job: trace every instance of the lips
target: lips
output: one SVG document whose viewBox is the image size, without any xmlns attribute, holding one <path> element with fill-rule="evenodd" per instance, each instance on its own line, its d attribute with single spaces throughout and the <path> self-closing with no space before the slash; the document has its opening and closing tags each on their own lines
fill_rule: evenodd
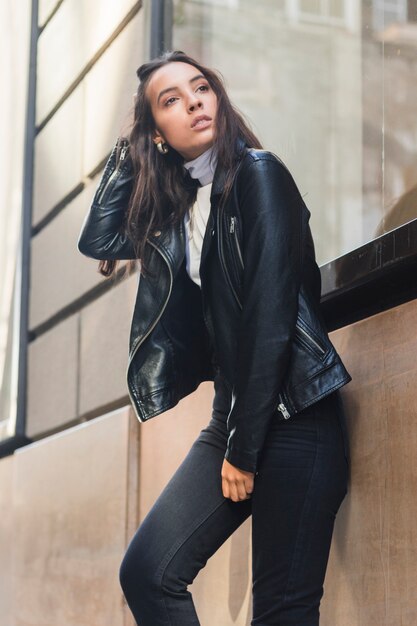
<svg viewBox="0 0 417 626">
<path fill-rule="evenodd" d="M 213 119 L 206 115 L 200 115 L 195 118 L 194 119 L 191 125 L 191 128 L 194 128 L 200 120 L 201 121 L 211 121 L 211 119 Z"/>
</svg>

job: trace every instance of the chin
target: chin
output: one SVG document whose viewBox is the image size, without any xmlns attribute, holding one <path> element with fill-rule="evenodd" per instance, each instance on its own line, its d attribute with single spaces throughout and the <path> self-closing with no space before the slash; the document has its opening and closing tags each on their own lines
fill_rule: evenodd
<svg viewBox="0 0 417 626">
<path fill-rule="evenodd" d="M 214 141 L 213 135 L 208 137 L 202 138 L 200 145 L 202 148 L 207 149 L 213 145 Z"/>
</svg>

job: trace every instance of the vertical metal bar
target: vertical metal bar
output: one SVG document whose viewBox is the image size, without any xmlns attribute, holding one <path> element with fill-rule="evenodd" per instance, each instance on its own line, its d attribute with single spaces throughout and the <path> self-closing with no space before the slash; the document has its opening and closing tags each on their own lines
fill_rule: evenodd
<svg viewBox="0 0 417 626">
<path fill-rule="evenodd" d="M 299 11 L 298 0 L 286 0 L 286 11 L 289 23 L 294 24 L 298 22 L 299 18 Z"/>
<path fill-rule="evenodd" d="M 417 21 L 417 3 L 413 0 L 408 0 L 407 5 L 405 8 L 406 10 L 406 20 L 409 21 L 413 21 L 413 22 Z"/>
<path fill-rule="evenodd" d="M 25 137 L 23 181 L 22 232 L 21 250 L 22 266 L 20 326 L 19 357 L 18 407 L 17 412 L 19 431 L 23 436 L 25 434 L 26 418 L 27 365 L 28 342 L 29 332 L 29 301 L 30 251 L 32 218 L 34 164 L 34 150 L 36 131 L 36 83 L 37 51 L 39 31 L 38 22 L 38 8 L 39 0 L 32 0 L 31 33 L 29 64 L 27 109 L 25 127 Z"/>
<path fill-rule="evenodd" d="M 160 55 L 165 51 L 172 49 L 172 32 L 173 10 L 173 0 L 152 0 L 151 4 L 150 27 L 150 59 Z"/>
</svg>

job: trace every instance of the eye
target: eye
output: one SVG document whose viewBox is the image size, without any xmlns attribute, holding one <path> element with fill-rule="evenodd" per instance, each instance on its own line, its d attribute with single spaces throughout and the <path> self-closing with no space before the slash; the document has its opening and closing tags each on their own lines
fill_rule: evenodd
<svg viewBox="0 0 417 626">
<path fill-rule="evenodd" d="M 171 100 L 175 100 L 175 97 L 170 97 L 169 100 L 168 98 L 164 104 L 164 106 L 167 106 L 169 104 Z"/>
<path fill-rule="evenodd" d="M 196 91 L 203 90 L 203 92 L 205 92 L 209 90 L 211 88 L 207 85 L 203 84 L 196 89 Z M 169 105 L 173 102 L 171 101 L 175 101 L 176 97 L 173 96 L 169 98 L 164 102 L 164 106 L 171 106 Z"/>
</svg>

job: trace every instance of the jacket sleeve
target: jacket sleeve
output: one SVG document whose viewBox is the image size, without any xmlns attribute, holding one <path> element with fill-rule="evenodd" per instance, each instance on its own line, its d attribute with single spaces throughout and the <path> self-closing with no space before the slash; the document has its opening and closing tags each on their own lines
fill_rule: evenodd
<svg viewBox="0 0 417 626">
<path fill-rule="evenodd" d="M 261 451 L 265 442 L 266 434 L 277 405 L 281 385 L 288 366 L 298 310 L 298 296 L 301 280 L 303 248 L 302 237 L 302 221 L 309 212 L 290 173 L 274 154 L 270 153 L 242 168 L 238 190 L 238 198 L 242 224 L 242 252 L 244 264 L 242 294 L 242 309 L 237 341 L 238 349 L 233 387 L 231 408 L 227 419 L 228 439 L 225 457 L 230 463 L 243 470 L 256 472 Z"/>
<path fill-rule="evenodd" d="M 111 152 L 96 190 L 90 207 L 82 225 L 77 244 L 78 249 L 83 255 L 100 260 L 120 260 L 137 258 L 134 247 L 123 228 L 123 221 L 132 190 L 133 182 L 133 170 L 128 148 L 123 151 L 119 149 L 119 137 Z"/>
</svg>

